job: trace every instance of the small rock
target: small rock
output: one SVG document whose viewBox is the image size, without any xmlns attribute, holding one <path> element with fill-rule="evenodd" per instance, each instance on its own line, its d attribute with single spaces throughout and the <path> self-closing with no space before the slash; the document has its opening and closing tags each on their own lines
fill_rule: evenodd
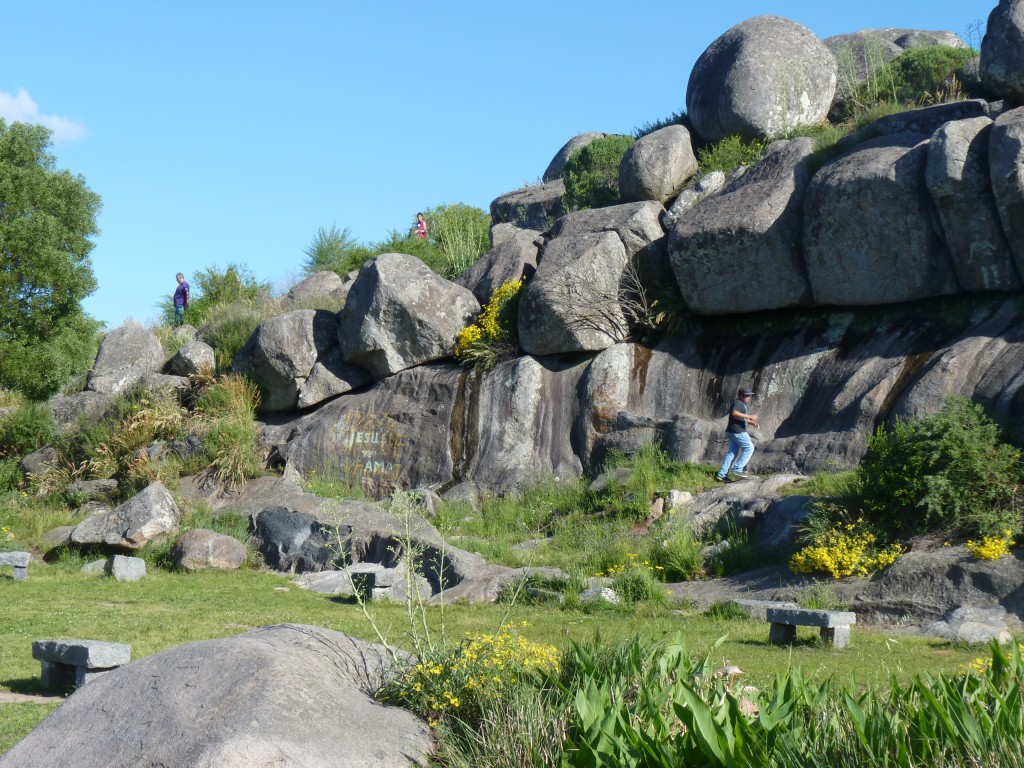
<svg viewBox="0 0 1024 768">
<path fill-rule="evenodd" d="M 580 602 L 586 604 L 601 601 L 616 605 L 622 601 L 613 589 L 605 587 L 587 589 L 580 593 L 579 598 Z"/>
<path fill-rule="evenodd" d="M 146 566 L 145 559 L 119 555 L 114 555 L 108 560 L 106 569 L 108 574 L 118 581 L 123 582 L 131 582 L 140 580 L 146 576 Z"/>
</svg>

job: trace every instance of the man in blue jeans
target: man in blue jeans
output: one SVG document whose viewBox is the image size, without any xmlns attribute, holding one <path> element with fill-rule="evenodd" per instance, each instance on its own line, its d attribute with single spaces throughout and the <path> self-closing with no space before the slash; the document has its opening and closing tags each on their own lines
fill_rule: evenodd
<svg viewBox="0 0 1024 768">
<path fill-rule="evenodd" d="M 735 459 L 735 466 L 732 470 L 732 474 L 740 478 L 747 478 L 746 468 L 754 448 L 747 430 L 748 424 L 759 429 L 758 415 L 748 413 L 748 407 L 755 393 L 747 387 L 740 387 L 730 412 L 726 432 L 728 440 L 728 451 L 716 476 L 716 481 L 725 482 Z"/>
</svg>

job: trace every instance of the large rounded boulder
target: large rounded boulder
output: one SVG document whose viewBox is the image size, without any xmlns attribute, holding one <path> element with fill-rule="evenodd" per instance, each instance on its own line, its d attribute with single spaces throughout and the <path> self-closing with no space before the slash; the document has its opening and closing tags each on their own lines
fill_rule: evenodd
<svg viewBox="0 0 1024 768">
<path fill-rule="evenodd" d="M 1024 102 L 1024 0 L 1001 0 L 990 14 L 981 47 L 980 74 L 983 85 L 993 95 L 1019 103 Z"/>
<path fill-rule="evenodd" d="M 837 75 L 835 58 L 823 42 L 802 25 L 781 17 L 766 15 L 752 18 L 733 27 L 712 43 L 699 58 L 690 75 L 686 97 L 687 111 L 697 133 L 707 142 L 716 142 L 735 133 L 746 139 L 776 135 L 799 125 L 820 122 L 827 114 L 835 92 Z"/>
<path fill-rule="evenodd" d="M 58 764 L 83 768 L 126 768 L 138 766 L 173 766 L 243 768 L 346 766 L 372 768 L 425 765 L 433 749 L 430 731 L 426 723 L 404 709 L 382 705 L 371 695 L 394 675 L 392 657 L 383 646 L 367 643 L 328 629 L 308 625 L 284 624 L 255 629 L 237 636 L 189 643 L 146 657 L 112 671 L 76 691 L 41 724 L 0 759 L 3 768 L 34 768 Z"/>
<path fill-rule="evenodd" d="M 141 381 L 148 374 L 159 372 L 166 359 L 160 341 L 153 332 L 146 329 L 136 322 L 130 320 L 106 335 L 102 343 L 88 379 L 87 390 L 107 394 L 119 394 Z"/>
<path fill-rule="evenodd" d="M 368 369 L 378 380 L 408 368 L 453 356 L 457 334 L 471 322 L 481 309 L 471 291 L 439 277 L 425 263 L 413 256 L 386 252 L 374 258 L 363 267 L 350 290 L 346 304 L 340 316 L 338 339 L 344 361 Z"/>
<path fill-rule="evenodd" d="M 686 184 L 698 172 L 698 163 L 693 151 L 690 133 L 683 125 L 670 125 L 645 135 L 628 148 L 621 162 L 619 182 L 622 201 L 635 201 L 652 200 L 663 203 L 677 196 Z"/>
</svg>

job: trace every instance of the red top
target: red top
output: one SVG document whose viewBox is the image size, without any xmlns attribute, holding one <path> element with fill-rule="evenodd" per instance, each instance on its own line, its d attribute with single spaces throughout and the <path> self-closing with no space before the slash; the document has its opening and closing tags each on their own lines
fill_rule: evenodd
<svg viewBox="0 0 1024 768">
<path fill-rule="evenodd" d="M 416 226 L 416 230 L 418 238 L 423 239 L 427 238 L 427 225 L 425 220 L 419 220 Z"/>
</svg>

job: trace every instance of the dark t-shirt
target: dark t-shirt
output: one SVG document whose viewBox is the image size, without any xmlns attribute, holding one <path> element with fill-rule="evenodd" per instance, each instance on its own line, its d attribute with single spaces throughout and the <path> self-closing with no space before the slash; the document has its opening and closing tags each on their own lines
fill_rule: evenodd
<svg viewBox="0 0 1024 768">
<path fill-rule="evenodd" d="M 176 287 L 173 298 L 174 306 L 177 307 L 186 307 L 186 297 L 190 291 L 190 287 L 187 281 L 183 281 Z"/>
<path fill-rule="evenodd" d="M 732 415 L 734 411 L 746 414 L 748 411 L 747 406 L 742 399 L 736 399 L 731 407 L 728 419 L 727 433 L 742 433 L 747 431 L 747 423 L 745 419 L 741 419 Z"/>
</svg>

